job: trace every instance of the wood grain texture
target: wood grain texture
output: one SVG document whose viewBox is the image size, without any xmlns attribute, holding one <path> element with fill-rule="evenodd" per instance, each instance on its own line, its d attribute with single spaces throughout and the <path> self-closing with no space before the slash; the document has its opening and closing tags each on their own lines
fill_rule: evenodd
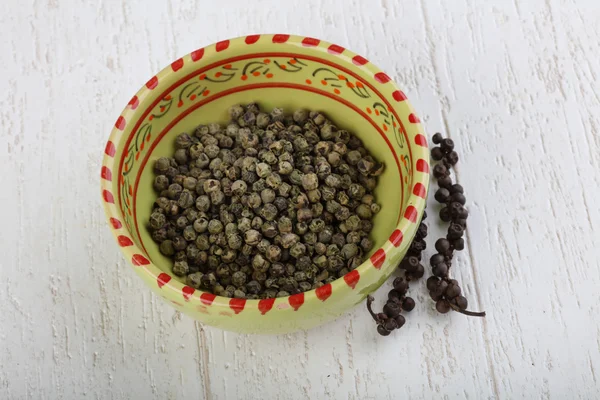
<svg viewBox="0 0 600 400">
<path fill-rule="evenodd" d="M 537 399 L 594 398 L 600 389 L 600 310 L 597 293 L 600 282 L 600 209 L 597 202 L 600 195 L 600 6 L 596 0 L 491 0 L 347 1 L 343 0 L 263 1 L 126 1 L 6 0 L 0 18 L 0 99 L 0 221 L 0 262 L 3 284 L 0 293 L 0 399 L 108 398 L 300 399 L 305 398 L 366 399 L 403 398 Z M 462 158 L 457 179 L 466 187 L 470 214 L 467 251 L 460 255 L 454 271 L 474 308 L 488 311 L 485 321 L 457 315 L 436 315 L 422 285 L 411 290 L 419 302 L 404 328 L 385 340 L 379 337 L 362 306 L 329 325 L 284 337 L 238 335 L 205 327 L 174 311 L 147 290 L 124 262 L 105 225 L 98 188 L 101 151 L 117 114 L 147 78 L 179 56 L 220 39 L 257 32 L 290 32 L 322 38 L 357 51 L 387 71 L 404 88 L 430 133 L 440 130 L 455 139 Z M 432 236 L 440 235 L 443 228 L 430 221 Z M 385 296 L 387 285 L 376 294 L 380 302 Z"/>
</svg>

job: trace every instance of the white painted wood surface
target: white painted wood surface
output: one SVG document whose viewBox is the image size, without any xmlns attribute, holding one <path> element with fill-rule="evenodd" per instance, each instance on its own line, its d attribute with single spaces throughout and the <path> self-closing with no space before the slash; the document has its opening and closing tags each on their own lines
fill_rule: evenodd
<svg viewBox="0 0 600 400">
<path fill-rule="evenodd" d="M 597 398 L 600 388 L 600 251 L 600 5 L 597 0 L 433 0 L 405 1 L 383 0 L 225 1 L 3 0 L 0 18 L 0 266 L 0 399 L 128 399 L 132 398 L 283 399 L 430 399 L 546 399 Z M 148 77 L 179 56 L 221 39 L 255 32 L 286 32 L 315 36 L 355 50 L 382 67 L 405 89 L 430 133 L 440 130 L 455 139 L 462 156 L 458 180 L 466 187 L 471 215 L 467 247 L 454 270 L 474 308 L 488 311 L 486 320 L 436 314 L 422 286 L 412 292 L 419 300 L 404 329 L 387 338 L 379 338 L 367 313 L 361 306 L 331 324 L 307 332 L 275 337 L 239 335 L 205 327 L 178 313 L 147 291 L 123 260 L 104 222 L 98 187 L 101 152 L 116 115 Z M 388 285 L 377 294 L 381 301 Z"/>
</svg>

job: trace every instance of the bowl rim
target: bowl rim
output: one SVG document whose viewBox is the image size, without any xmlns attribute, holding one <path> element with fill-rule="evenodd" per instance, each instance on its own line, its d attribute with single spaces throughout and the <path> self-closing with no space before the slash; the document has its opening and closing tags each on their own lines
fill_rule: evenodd
<svg viewBox="0 0 600 400">
<path fill-rule="evenodd" d="M 341 286 L 349 286 L 357 273 L 359 277 L 378 272 L 388 253 L 399 251 L 409 244 L 407 239 L 411 240 L 417 229 L 410 229 L 415 224 L 419 224 L 426 205 L 426 195 L 429 185 L 429 152 L 426 137 L 421 123 L 408 99 L 392 79 L 378 67 L 363 57 L 343 47 L 321 40 L 305 36 L 282 34 L 257 34 L 238 37 L 217 42 L 199 49 L 180 58 L 164 68 L 146 83 L 123 109 L 112 130 L 103 154 L 100 184 L 104 210 L 113 234 L 129 263 L 136 267 L 143 267 L 143 271 L 156 281 L 160 288 L 169 288 L 187 301 L 195 300 L 202 304 L 233 309 L 237 313 L 242 310 L 272 307 L 275 301 L 284 301 L 290 304 L 301 304 L 334 296 Z M 123 227 L 130 237 L 132 232 L 120 222 L 122 218 L 120 210 L 115 204 L 111 191 L 113 183 L 106 177 L 118 163 L 114 157 L 116 149 L 114 143 L 118 143 L 123 129 L 123 114 L 131 112 L 133 103 L 138 101 L 144 93 L 155 88 L 161 82 L 156 82 L 156 77 L 176 72 L 175 66 L 185 58 L 196 58 L 207 49 L 215 49 L 220 52 L 224 48 L 240 47 L 256 41 L 262 37 L 270 37 L 273 43 L 288 45 L 310 47 L 322 47 L 330 54 L 339 56 L 343 54 L 344 58 L 340 57 L 342 65 L 350 62 L 368 74 L 372 74 L 379 83 L 393 86 L 393 99 L 397 102 L 402 101 L 410 112 L 411 123 L 415 124 L 417 133 L 413 142 L 407 134 L 407 144 L 412 163 L 411 191 L 400 214 L 399 221 L 384 244 L 359 266 L 345 275 L 319 288 L 284 297 L 255 300 L 230 298 L 216 295 L 189 287 L 161 269 L 145 256 L 146 252 L 128 237 L 115 232 Z M 390 102 L 390 96 L 382 93 L 382 97 Z M 406 233 L 412 230 L 412 237 L 407 237 Z M 192 296 L 199 291 L 200 296 Z M 122 245 L 125 240 L 127 245 Z"/>
</svg>

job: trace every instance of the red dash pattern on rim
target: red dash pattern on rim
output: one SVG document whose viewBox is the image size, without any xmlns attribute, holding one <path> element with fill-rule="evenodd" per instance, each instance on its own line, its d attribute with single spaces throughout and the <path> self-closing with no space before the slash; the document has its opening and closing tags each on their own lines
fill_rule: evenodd
<svg viewBox="0 0 600 400">
<path fill-rule="evenodd" d="M 275 300 L 275 298 L 266 298 L 268 299 L 263 299 L 259 301 L 258 306 L 258 308 L 262 315 L 264 315 L 269 311 L 271 310 L 274 304 Z"/>
<path fill-rule="evenodd" d="M 338 55 L 344 52 L 345 48 L 335 44 L 329 45 L 328 52 L 335 55 Z"/>
<path fill-rule="evenodd" d="M 364 65 L 368 63 L 368 60 L 363 57 L 359 55 L 357 55 L 352 58 L 352 62 L 356 65 L 360 66 Z"/>
<path fill-rule="evenodd" d="M 171 280 L 172 278 L 171 276 L 163 272 L 164 273 L 160 273 L 157 278 L 157 284 L 159 288 L 161 288 Z"/>
<path fill-rule="evenodd" d="M 150 262 L 147 258 L 140 254 L 134 254 L 132 258 L 132 264 L 135 266 L 141 266 L 148 265 L 151 263 Z"/>
<path fill-rule="evenodd" d="M 275 43 L 285 43 L 289 39 L 290 35 L 282 34 L 277 34 L 275 35 L 274 35 L 272 40 L 274 44 Z"/>
<path fill-rule="evenodd" d="M 429 164 L 423 159 L 419 159 L 418 161 L 417 159 L 416 167 L 417 171 L 425 173 L 429 173 Z"/>
<path fill-rule="evenodd" d="M 202 293 L 200 297 L 201 302 L 204 304 L 208 306 L 212 305 L 213 302 L 216 297 L 217 296 L 211 293 Z"/>
<path fill-rule="evenodd" d="M 427 147 L 427 140 L 425 136 L 421 134 L 419 134 L 415 136 L 415 143 L 420 146 Z"/>
<path fill-rule="evenodd" d="M 320 40 L 314 38 L 308 37 L 307 37 L 302 40 L 302 42 L 303 46 L 310 47 L 314 47 L 319 45 L 320 41 Z"/>
<path fill-rule="evenodd" d="M 413 190 L 413 194 L 424 199 L 425 199 L 426 195 L 426 189 L 424 185 L 422 183 L 418 182 L 419 183 L 416 183 Z"/>
<path fill-rule="evenodd" d="M 390 81 L 391 79 L 388 75 L 383 72 L 379 72 L 374 75 L 374 78 L 380 83 L 386 83 Z"/>
<path fill-rule="evenodd" d="M 243 299 L 234 298 L 230 299 L 229 304 L 230 308 L 234 311 L 235 314 L 238 314 L 243 311 L 244 308 L 246 303 L 246 299 Z"/>
<path fill-rule="evenodd" d="M 408 118 L 410 123 L 417 124 L 415 123 L 420 123 L 420 119 L 413 113 L 411 113 Z"/>
<path fill-rule="evenodd" d="M 130 238 L 126 236 L 122 235 L 119 235 L 117 239 L 120 246 L 123 247 L 128 247 L 133 245 L 134 244 Z"/>
<path fill-rule="evenodd" d="M 111 170 L 107 167 L 106 166 L 102 166 L 101 173 L 101 178 L 108 181 L 112 181 L 112 174 Z"/>
<path fill-rule="evenodd" d="M 114 204 L 114 198 L 111 192 L 107 191 L 109 190 L 104 190 L 103 193 L 103 198 L 105 202 L 109 203 Z"/>
<path fill-rule="evenodd" d="M 105 150 L 105 154 L 111 157 L 114 157 L 116 150 L 115 146 L 112 141 L 109 140 L 106 145 Z"/>
<path fill-rule="evenodd" d="M 360 275 L 358 271 L 357 270 L 353 270 L 343 276 L 343 278 L 347 285 L 353 289 L 355 289 L 356 285 L 360 279 Z"/>
<path fill-rule="evenodd" d="M 184 286 L 182 289 L 182 294 L 186 302 L 190 300 L 191 297 L 195 291 L 195 289 L 189 286 Z"/>
<path fill-rule="evenodd" d="M 303 305 L 304 301 L 304 292 L 303 292 L 301 293 L 300 293 L 289 296 L 288 300 L 290 305 L 294 310 L 295 311 L 296 311 Z"/>
<path fill-rule="evenodd" d="M 132 110 L 134 110 L 138 107 L 139 103 L 139 100 L 137 96 L 133 96 L 133 97 L 128 104 L 128 106 L 130 106 Z"/>
<path fill-rule="evenodd" d="M 116 128 L 122 131 L 125 127 L 126 125 L 126 121 L 124 117 L 120 115 L 115 124 L 115 126 Z"/>
<path fill-rule="evenodd" d="M 370 258 L 370 260 L 376 269 L 380 269 L 385 260 L 386 257 L 385 252 L 383 249 L 378 249 Z"/>
<path fill-rule="evenodd" d="M 417 217 L 417 211 L 415 207 L 411 205 L 409 205 L 406 210 L 404 214 L 404 218 L 405 218 L 412 222 L 412 223 L 416 223 Z"/>
<path fill-rule="evenodd" d="M 407 98 L 405 94 L 401 91 L 399 90 L 397 90 L 393 92 L 392 95 L 395 100 L 399 102 L 407 100 Z"/>
<path fill-rule="evenodd" d="M 184 62 L 182 58 L 180 58 L 172 63 L 171 66 L 173 70 L 175 72 L 182 68 L 184 64 Z"/>
<path fill-rule="evenodd" d="M 257 42 L 259 40 L 260 36 L 261 35 L 250 35 L 245 38 L 245 43 L 248 44 L 253 44 Z"/>
<path fill-rule="evenodd" d="M 216 51 L 219 52 L 225 50 L 229 47 L 230 42 L 229 40 L 225 40 L 217 43 L 215 46 Z"/>
<path fill-rule="evenodd" d="M 152 90 L 157 87 L 158 83 L 158 78 L 155 76 L 154 76 L 146 83 L 146 87 L 151 90 Z"/>
<path fill-rule="evenodd" d="M 331 296 L 332 292 L 332 284 L 328 283 L 316 289 L 315 291 L 317 298 L 324 302 L 326 300 Z"/>
<path fill-rule="evenodd" d="M 114 229 L 118 229 L 122 228 L 122 224 L 118 219 L 111 217 L 110 220 L 110 222 Z"/>
<path fill-rule="evenodd" d="M 400 246 L 403 240 L 403 232 L 400 230 L 396 229 L 391 235 L 389 239 L 392 244 L 396 247 Z"/>
<path fill-rule="evenodd" d="M 193 62 L 199 61 L 199 60 L 203 58 L 204 52 L 204 48 L 203 48 L 196 50 L 191 53 L 190 56 Z"/>
</svg>

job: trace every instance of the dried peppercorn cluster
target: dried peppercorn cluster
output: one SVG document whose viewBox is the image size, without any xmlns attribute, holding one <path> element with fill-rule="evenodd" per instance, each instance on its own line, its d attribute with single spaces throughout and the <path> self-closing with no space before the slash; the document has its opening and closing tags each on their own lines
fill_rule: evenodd
<svg viewBox="0 0 600 400">
<path fill-rule="evenodd" d="M 453 184 L 450 174 L 450 168 L 458 162 L 459 157 L 455 150 L 453 140 L 443 137 L 439 132 L 433 136 L 433 144 L 440 144 L 431 150 L 431 157 L 438 162 L 433 169 L 434 176 L 437 180 L 439 187 L 434 196 L 437 202 L 444 204 L 439 213 L 440 219 L 445 222 L 450 222 L 446 238 L 441 238 L 436 241 L 435 246 L 437 253 L 430 258 L 433 276 L 428 278 L 426 286 L 438 312 L 446 313 L 452 310 L 471 316 L 485 316 L 485 312 L 472 312 L 467 310 L 468 302 L 466 298 L 461 295 L 462 291 L 457 281 L 448 277 L 455 250 L 463 250 L 465 245 L 463 237 L 467 224 L 468 212 L 464 206 L 466 202 L 463 187 L 458 184 Z M 401 311 L 411 311 L 415 306 L 414 299 L 406 296 L 409 286 L 409 281 L 421 278 L 424 274 L 424 268 L 420 263 L 422 256 L 422 251 L 426 249 L 427 226 L 421 222 L 414 239 L 399 267 L 404 272 L 405 278 L 397 277 L 393 282 L 393 288 L 388 294 L 388 299 L 381 313 L 376 313 L 372 310 L 373 296 L 367 296 L 367 309 L 377 324 L 377 332 L 383 336 L 388 336 L 393 330 L 401 328 L 406 321 Z M 428 216 L 424 211 L 423 220 Z"/>
<path fill-rule="evenodd" d="M 405 256 L 398 267 L 404 271 L 405 278 L 399 277 L 395 278 L 393 282 L 393 289 L 388 292 L 388 299 L 383 308 L 383 313 L 374 313 L 372 309 L 373 297 L 369 295 L 367 299 L 367 305 L 369 312 L 377 324 L 377 331 L 383 336 L 388 336 L 393 330 L 401 328 L 405 324 L 406 320 L 401 313 L 403 311 L 409 312 L 413 310 L 416 304 L 413 298 L 408 296 L 409 282 L 422 278 L 425 272 L 424 267 L 420 262 L 422 258 L 422 251 L 426 249 L 426 244 L 425 239 L 428 232 L 428 227 L 422 222 L 426 219 L 427 215 L 424 211 L 423 217 L 414 239 Z"/>
<path fill-rule="evenodd" d="M 320 112 L 300 110 L 286 116 L 281 108 L 275 108 L 269 113 L 262 112 L 256 103 L 244 107 L 236 105 L 229 110 L 231 121 L 225 128 L 216 123 L 198 126 L 192 134 L 182 133 L 175 141 L 176 150 L 172 158 L 160 158 L 155 163 L 154 188 L 159 195 L 148 223 L 153 238 L 159 245 L 160 252 L 174 260 L 172 271 L 177 276 L 186 277 L 186 285 L 222 296 L 253 299 L 281 297 L 317 288 L 344 275 L 361 264 L 374 245 L 369 237 L 373 227 L 372 218 L 380 209 L 372 194 L 384 166 L 371 156 L 357 137 L 345 130 L 339 129 Z"/>
<path fill-rule="evenodd" d="M 463 186 L 453 183 L 450 174 L 450 170 L 458 161 L 458 155 L 454 149 L 454 142 L 448 138 L 443 138 L 439 132 L 433 136 L 433 143 L 438 145 L 431 150 L 431 157 L 438 162 L 433 169 L 434 176 L 437 180 L 439 188 L 434 195 L 437 202 L 444 204 L 439 213 L 441 221 L 450 223 L 446 238 L 441 238 L 436 241 L 435 246 L 437 253 L 430 258 L 433 276 L 427 279 L 427 287 L 431 297 L 436 303 L 436 310 L 441 313 L 447 313 L 452 309 L 464 314 L 474 316 L 485 316 L 485 312 L 475 312 L 467 311 L 468 301 L 463 295 L 457 280 L 448 278 L 455 250 L 459 251 L 464 249 L 465 243 L 463 237 L 467 224 L 468 212 L 464 206 L 466 202 Z"/>
</svg>

